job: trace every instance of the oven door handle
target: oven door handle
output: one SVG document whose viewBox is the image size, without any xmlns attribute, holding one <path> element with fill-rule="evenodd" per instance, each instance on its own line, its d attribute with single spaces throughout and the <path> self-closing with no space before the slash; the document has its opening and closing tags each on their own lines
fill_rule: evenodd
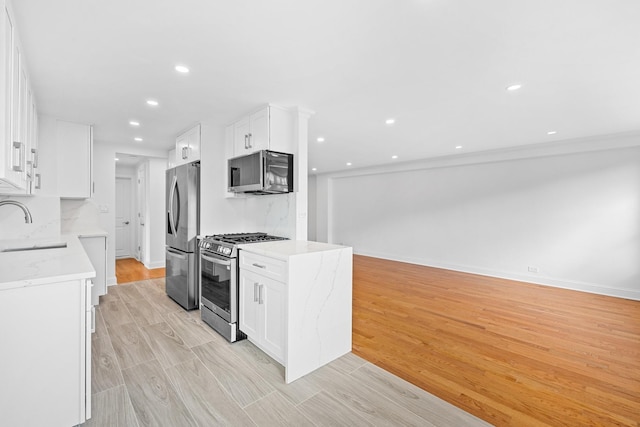
<svg viewBox="0 0 640 427">
<path fill-rule="evenodd" d="M 210 262 L 220 265 L 226 266 L 230 266 L 232 261 L 228 260 L 223 260 L 216 258 L 210 257 L 206 255 L 201 253 L 201 258 Z"/>
</svg>

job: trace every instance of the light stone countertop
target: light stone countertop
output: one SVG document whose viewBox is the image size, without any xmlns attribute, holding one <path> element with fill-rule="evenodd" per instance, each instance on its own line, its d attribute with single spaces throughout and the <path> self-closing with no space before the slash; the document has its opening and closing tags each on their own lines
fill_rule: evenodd
<svg viewBox="0 0 640 427">
<path fill-rule="evenodd" d="M 238 248 L 246 251 L 287 261 L 292 256 L 349 248 L 346 246 L 310 241 L 283 240 L 281 241 L 272 241 L 239 245 Z"/>
<path fill-rule="evenodd" d="M 107 237 L 108 233 L 104 230 L 98 227 L 83 227 L 81 228 L 67 229 L 63 231 L 67 234 L 72 234 L 77 236 L 81 238 L 84 237 Z"/>
<path fill-rule="evenodd" d="M 0 252 L 0 291 L 9 289 L 70 280 L 84 279 L 94 277 L 96 273 L 82 245 L 75 234 L 63 234 L 55 238 L 10 240 L 0 241 L 1 248 L 19 245 L 25 246 L 59 242 L 67 242 L 67 248 L 58 248 L 11 252 Z"/>
</svg>

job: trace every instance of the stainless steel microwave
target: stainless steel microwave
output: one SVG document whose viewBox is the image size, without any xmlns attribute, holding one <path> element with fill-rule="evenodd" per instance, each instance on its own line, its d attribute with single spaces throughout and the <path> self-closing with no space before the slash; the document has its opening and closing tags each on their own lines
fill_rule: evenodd
<svg viewBox="0 0 640 427">
<path fill-rule="evenodd" d="M 229 191 L 241 193 L 268 194 L 288 193 L 293 191 L 293 154 L 284 153 L 266 150 L 262 150 L 251 154 L 228 159 L 228 167 Z"/>
</svg>

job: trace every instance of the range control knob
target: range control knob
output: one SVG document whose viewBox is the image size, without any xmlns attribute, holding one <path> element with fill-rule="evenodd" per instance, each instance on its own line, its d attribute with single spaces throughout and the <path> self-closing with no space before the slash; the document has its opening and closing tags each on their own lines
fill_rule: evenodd
<svg viewBox="0 0 640 427">
<path fill-rule="evenodd" d="M 229 247 L 225 248 L 224 249 L 224 254 L 229 255 L 231 252 L 231 248 L 227 248 Z"/>
</svg>

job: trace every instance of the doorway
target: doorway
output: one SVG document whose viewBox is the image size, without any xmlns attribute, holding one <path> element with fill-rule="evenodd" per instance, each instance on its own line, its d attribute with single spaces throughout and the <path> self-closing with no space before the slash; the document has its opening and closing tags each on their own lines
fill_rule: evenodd
<svg viewBox="0 0 640 427">
<path fill-rule="evenodd" d="M 145 227 L 147 220 L 146 197 L 147 199 L 146 188 L 146 169 L 145 164 L 139 164 L 137 171 L 137 234 L 138 238 L 137 245 L 137 259 L 144 264 L 147 260 L 145 259 L 147 248 L 147 235 Z"/>
<path fill-rule="evenodd" d="M 123 258 L 132 256 L 131 248 L 132 244 L 131 210 L 132 200 L 132 181 L 130 177 L 116 177 L 116 189 L 115 193 L 116 197 L 115 210 L 115 254 L 116 258 Z"/>
</svg>

